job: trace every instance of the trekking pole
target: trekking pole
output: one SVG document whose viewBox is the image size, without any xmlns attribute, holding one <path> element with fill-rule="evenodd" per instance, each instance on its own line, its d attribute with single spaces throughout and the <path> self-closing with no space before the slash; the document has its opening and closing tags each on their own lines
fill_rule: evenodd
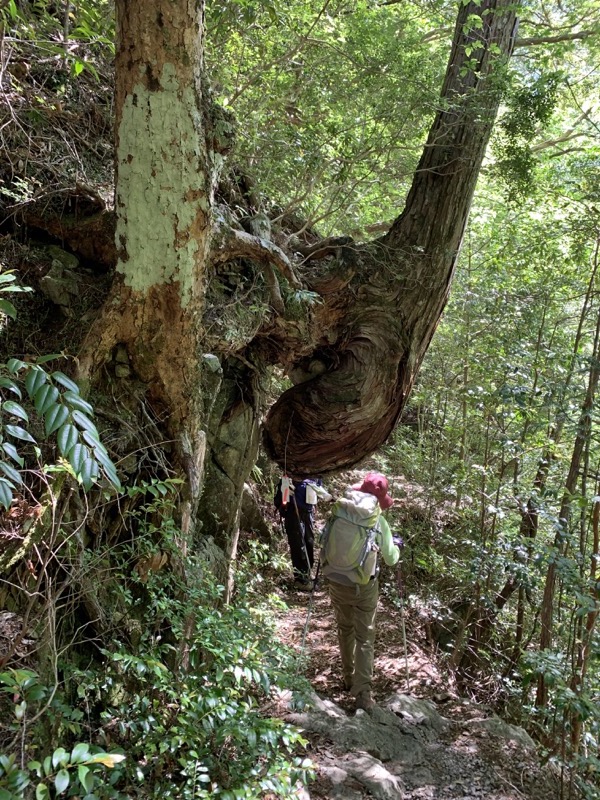
<svg viewBox="0 0 600 800">
<path fill-rule="evenodd" d="M 301 538 L 301 542 L 306 562 L 306 566 L 308 571 L 308 579 L 310 582 L 311 578 L 312 566 L 310 561 L 306 544 L 306 527 L 300 516 L 300 515 L 296 499 L 293 495 L 292 500 L 296 514 Z"/>
<path fill-rule="evenodd" d="M 303 654 L 311 615 L 314 603 L 314 596 L 317 586 L 319 577 L 321 560 L 319 555 L 315 577 L 308 604 L 306 619 L 301 640 L 300 651 L 301 655 Z"/>
<path fill-rule="evenodd" d="M 398 564 L 397 575 L 397 582 L 400 605 L 401 624 L 402 630 L 403 645 L 405 664 L 405 676 L 407 692 L 410 690 L 409 678 L 409 674 L 406 631 L 404 607 L 403 592 L 403 586 L 401 568 L 401 560 Z"/>
</svg>

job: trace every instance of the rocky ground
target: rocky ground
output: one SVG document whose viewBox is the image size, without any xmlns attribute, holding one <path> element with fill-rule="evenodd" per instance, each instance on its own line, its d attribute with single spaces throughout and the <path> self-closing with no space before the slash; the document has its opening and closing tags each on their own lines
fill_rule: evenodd
<svg viewBox="0 0 600 800">
<path fill-rule="evenodd" d="M 351 697 L 342 690 L 334 625 L 326 592 L 318 590 L 313 599 L 304 648 L 304 673 L 314 691 L 312 707 L 300 712 L 287 708 L 283 697 L 277 713 L 303 729 L 309 742 L 309 755 L 316 766 L 316 778 L 309 788 L 309 797 L 351 800 L 373 797 L 383 800 L 473 800 L 553 800 L 562 796 L 559 776 L 551 765 L 542 765 L 532 740 L 525 731 L 504 722 L 487 708 L 457 696 L 448 677 L 439 670 L 435 653 L 427 646 L 410 613 L 405 612 L 406 656 L 403 644 L 403 610 L 390 606 L 385 597 L 380 600 L 376 646 L 374 694 L 379 706 L 370 713 L 354 711 Z M 300 650 L 311 597 L 282 586 L 278 590 L 288 607 L 279 622 L 281 640 Z"/>
</svg>

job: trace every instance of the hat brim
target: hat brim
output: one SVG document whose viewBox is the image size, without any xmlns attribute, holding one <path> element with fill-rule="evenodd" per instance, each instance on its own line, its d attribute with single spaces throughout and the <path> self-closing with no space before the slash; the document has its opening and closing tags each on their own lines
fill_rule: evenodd
<svg viewBox="0 0 600 800">
<path fill-rule="evenodd" d="M 393 504 L 395 500 L 388 495 L 384 495 L 386 496 L 382 499 L 378 499 L 378 501 L 382 510 L 384 511 L 390 508 Z"/>
</svg>

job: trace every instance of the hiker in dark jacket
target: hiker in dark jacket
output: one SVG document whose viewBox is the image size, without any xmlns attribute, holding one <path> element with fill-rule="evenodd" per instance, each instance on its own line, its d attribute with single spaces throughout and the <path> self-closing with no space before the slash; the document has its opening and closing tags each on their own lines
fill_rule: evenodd
<svg viewBox="0 0 600 800">
<path fill-rule="evenodd" d="M 311 479 L 293 480 L 284 476 L 278 485 L 274 501 L 281 517 L 288 541 L 294 576 L 294 588 L 303 591 L 311 591 L 313 587 L 312 572 L 314 561 L 314 511 L 318 498 L 331 499 L 331 495 L 323 488 L 320 481 Z"/>
<path fill-rule="evenodd" d="M 357 709 L 370 710 L 375 705 L 371 691 L 374 655 L 375 623 L 379 592 L 377 558 L 380 553 L 385 563 L 391 566 L 399 562 L 400 552 L 394 541 L 388 524 L 381 514 L 394 503 L 388 492 L 388 481 L 382 473 L 372 472 L 366 474 L 361 482 L 347 490 L 345 497 L 336 502 L 327 525 L 321 556 L 325 578 L 337 625 L 338 639 L 341 657 L 344 688 L 354 694 Z"/>
</svg>

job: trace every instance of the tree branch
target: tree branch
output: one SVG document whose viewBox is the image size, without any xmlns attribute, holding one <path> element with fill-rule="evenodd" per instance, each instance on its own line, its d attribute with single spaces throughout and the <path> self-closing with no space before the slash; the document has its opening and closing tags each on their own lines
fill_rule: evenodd
<svg viewBox="0 0 600 800">
<path fill-rule="evenodd" d="M 578 31 L 571 33 L 567 33 L 552 35 L 517 39 L 515 43 L 515 48 L 533 45 L 547 44 L 586 39 L 596 35 L 600 34 L 600 28 Z"/>
<path fill-rule="evenodd" d="M 565 131 L 561 136 L 551 140 L 546 140 L 538 143 L 532 146 L 532 152 L 537 152 L 557 145 L 585 135 L 585 131 L 577 131 L 577 126 L 583 121 L 587 119 L 589 115 L 589 111 L 583 111 L 568 130 Z"/>
<path fill-rule="evenodd" d="M 300 288 L 301 284 L 294 272 L 291 264 L 285 253 L 275 244 L 267 240 L 233 228 L 221 222 L 217 234 L 213 239 L 213 245 L 211 249 L 210 260 L 214 263 L 221 263 L 236 258 L 246 258 L 275 266 L 284 277 L 296 288 Z"/>
<path fill-rule="evenodd" d="M 294 242 L 293 246 L 295 250 L 303 256 L 305 262 L 312 260 L 318 260 L 324 258 L 329 255 L 336 252 L 340 247 L 349 245 L 353 242 L 352 237 L 346 236 L 331 236 L 310 245 L 306 245 Z"/>
</svg>

